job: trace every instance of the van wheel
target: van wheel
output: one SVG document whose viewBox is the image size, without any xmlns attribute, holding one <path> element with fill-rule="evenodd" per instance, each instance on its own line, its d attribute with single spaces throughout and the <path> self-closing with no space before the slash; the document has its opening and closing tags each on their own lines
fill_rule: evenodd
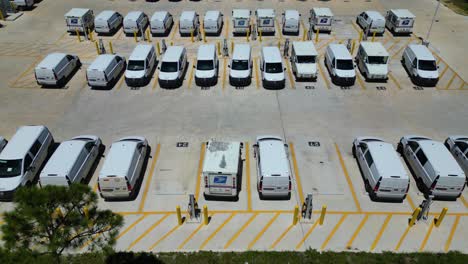
<svg viewBox="0 0 468 264">
<path fill-rule="evenodd" d="M 290 200 L 291 198 L 291 192 L 289 192 L 287 196 L 287 200 Z"/>
<path fill-rule="evenodd" d="M 32 187 L 32 183 L 33 182 L 29 181 L 27 183 L 26 181 L 25 187 L 30 188 Z"/>
<path fill-rule="evenodd" d="M 367 193 L 369 193 L 370 196 L 372 192 L 372 191 L 368 180 L 365 180 L 365 189 Z"/>
<path fill-rule="evenodd" d="M 237 194 L 233 199 L 233 201 L 237 202 L 238 200 L 239 202 L 239 195 Z"/>
<path fill-rule="evenodd" d="M 263 196 L 262 192 L 259 192 L 259 196 L 260 200 L 264 200 L 264 196 Z"/>
<path fill-rule="evenodd" d="M 356 157 L 356 150 L 354 145 L 353 144 L 352 150 L 352 154 L 355 159 Z"/>
<path fill-rule="evenodd" d="M 403 155 L 403 146 L 401 142 L 399 144 L 398 142 L 397 148 L 397 152 L 401 154 L 399 155 Z"/>
<path fill-rule="evenodd" d="M 77 68 L 81 68 L 82 64 L 81 60 L 79 58 L 77 61 Z"/>
</svg>

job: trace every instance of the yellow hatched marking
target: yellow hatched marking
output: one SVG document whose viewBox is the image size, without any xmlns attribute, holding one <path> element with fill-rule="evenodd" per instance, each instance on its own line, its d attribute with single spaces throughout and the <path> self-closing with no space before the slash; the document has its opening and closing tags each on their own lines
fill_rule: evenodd
<svg viewBox="0 0 468 264">
<path fill-rule="evenodd" d="M 455 72 L 449 81 L 445 88 L 447 91 L 449 89 L 456 76 L 457 76 Z"/>
<path fill-rule="evenodd" d="M 348 242 L 347 241 L 346 248 L 349 249 L 350 249 L 352 245 L 352 244 L 363 227 L 367 221 L 369 217 L 369 215 L 365 215 L 363 219 L 361 221 L 357 228 Z"/>
<path fill-rule="evenodd" d="M 123 236 L 132 229 L 146 217 L 146 215 L 143 215 L 139 218 L 129 226 L 116 237 L 116 241 L 117 240 Z"/>
<path fill-rule="evenodd" d="M 334 235 L 344 221 L 347 217 L 348 215 L 346 214 L 344 215 L 343 215 L 335 226 L 332 230 L 331 232 L 321 246 L 321 250 L 323 250 L 327 245 Z"/>
<path fill-rule="evenodd" d="M 225 32 L 225 38 L 228 39 L 229 35 L 229 28 L 230 30 L 229 25 L 229 19 L 226 19 L 225 26 L 226 27 Z"/>
<path fill-rule="evenodd" d="M 293 226 L 294 225 L 290 225 L 274 242 L 269 248 L 272 249 L 274 249 L 277 245 L 286 235 L 291 229 Z"/>
<path fill-rule="evenodd" d="M 145 187 L 142 198 L 140 202 L 139 209 L 138 209 L 140 212 L 143 211 L 145 203 L 149 189 L 157 162 L 160 152 L 160 144 L 158 144 L 154 155 L 153 158 L 150 170 L 148 175 Z"/>
<path fill-rule="evenodd" d="M 396 78 L 395 78 L 391 72 L 388 73 L 389 78 L 393 81 L 399 90 L 403 89 L 402 88 L 400 84 Z"/>
<path fill-rule="evenodd" d="M 398 251 L 400 247 L 407 235 L 411 227 L 409 226 L 408 226 L 405 231 L 402 235 L 399 241 L 394 250 L 394 251 Z"/>
<path fill-rule="evenodd" d="M 227 62 L 227 58 L 224 58 L 223 72 L 222 87 L 223 91 L 225 90 L 226 84 L 226 76 Z"/>
<path fill-rule="evenodd" d="M 465 207 L 466 208 L 468 208 L 468 203 L 464 197 L 462 196 L 460 196 L 460 200 L 461 200 Z"/>
<path fill-rule="evenodd" d="M 319 71 L 321 76 L 325 82 L 327 89 L 330 89 L 331 85 L 330 86 L 330 81 L 329 81 L 324 73 L 324 71 L 320 63 L 317 63 Z"/>
<path fill-rule="evenodd" d="M 442 78 L 450 67 L 448 65 L 444 65 L 446 66 L 442 72 L 441 72 L 439 80 L 442 79 Z"/>
<path fill-rule="evenodd" d="M 365 83 L 364 82 L 359 74 L 360 73 L 356 73 L 356 75 L 358 83 L 362 90 L 366 90 L 365 85 Z"/>
<path fill-rule="evenodd" d="M 190 71 L 189 78 L 188 87 L 186 88 L 191 89 L 191 86 L 193 78 L 194 67 L 193 67 L 195 64 L 195 58 L 194 60 L 193 58 L 192 63 L 190 67 Z"/>
<path fill-rule="evenodd" d="M 94 235 L 80 247 L 80 250 L 82 250 L 92 243 L 92 241 L 93 241 L 100 236 L 105 232 L 107 232 L 110 228 L 110 226 L 107 226 L 102 229 L 102 232 L 98 233 Z"/>
<path fill-rule="evenodd" d="M 289 78 L 291 86 L 291 89 L 295 89 L 295 86 L 294 77 L 291 70 L 291 66 L 289 60 L 286 60 L 287 70 L 287 71 Z"/>
<path fill-rule="evenodd" d="M 450 248 L 451 243 L 456 230 L 460 219 L 460 216 L 456 216 L 456 218 L 453 224 L 450 232 L 444 247 L 445 252 L 448 252 Z"/>
<path fill-rule="evenodd" d="M 263 235 L 266 231 L 273 223 L 278 217 L 280 214 L 281 213 L 276 213 L 270 220 L 256 236 L 249 244 L 248 247 L 248 249 L 251 249 L 256 243 Z"/>
<path fill-rule="evenodd" d="M 239 236 L 251 223 L 258 215 L 258 213 L 254 213 L 245 224 L 238 230 L 224 246 L 224 249 L 227 249 Z"/>
<path fill-rule="evenodd" d="M 398 39 L 386 50 L 390 51 L 394 46 L 400 42 L 400 40 Z"/>
<path fill-rule="evenodd" d="M 414 211 L 416 208 L 414 203 L 410 195 L 408 194 L 407 193 L 407 198 L 408 202 L 411 207 L 412 210 Z"/>
<path fill-rule="evenodd" d="M 419 251 L 423 251 L 432 232 L 434 225 L 434 221 L 431 221 L 431 222 L 430 226 L 422 243 L 419 249 Z"/>
<path fill-rule="evenodd" d="M 169 231 L 165 234 L 151 246 L 147 249 L 149 250 L 152 250 L 159 244 L 174 232 L 181 226 L 179 225 L 177 225 L 174 227 Z"/>
<path fill-rule="evenodd" d="M 195 199 L 199 200 L 200 189 L 203 165 L 206 147 L 206 143 L 202 143 L 201 146 L 200 155 L 199 164 L 197 172 L 196 185 L 195 195 Z"/>
<path fill-rule="evenodd" d="M 304 202 L 304 199 L 303 190 L 298 168 L 297 161 L 295 153 L 294 145 L 291 141 L 289 144 L 290 146 L 290 150 L 292 158 L 293 164 L 294 173 L 296 177 L 295 178 L 297 185 L 297 191 L 299 195 L 300 201 L 299 200 L 300 204 L 301 207 Z"/>
<path fill-rule="evenodd" d="M 388 224 L 392 217 L 392 215 L 388 215 L 385 220 L 375 239 L 371 246 L 370 251 L 373 251 L 377 245 L 381 238 L 385 230 L 388 225 Z"/>
<path fill-rule="evenodd" d="M 345 175 L 348 185 L 350 190 L 358 212 L 362 212 L 362 210 L 356 195 L 352 182 L 347 169 L 344 163 L 344 161 L 341 153 L 339 149 L 337 144 L 335 143 L 336 152 L 337 152 L 341 166 Z"/>
<path fill-rule="evenodd" d="M 166 214 L 157 221 L 149 228 L 146 230 L 135 240 L 127 247 L 127 251 L 128 250 L 132 249 L 135 245 L 147 235 L 159 225 L 168 217 L 169 217 L 169 214 Z"/>
<path fill-rule="evenodd" d="M 31 71 L 42 58 L 43 57 L 38 57 L 23 73 L 10 84 L 10 86 L 14 87 L 19 80 L 23 78 L 28 74 L 31 72 Z"/>
<path fill-rule="evenodd" d="M 177 31 L 179 27 L 179 22 L 177 22 L 173 30 L 173 33 L 172 31 L 169 39 L 172 41 L 174 40 L 175 34 Z"/>
<path fill-rule="evenodd" d="M 306 233 L 298 244 L 297 244 L 295 249 L 297 250 L 301 248 L 300 247 L 304 244 L 306 240 L 314 230 L 318 224 L 319 222 L 320 221 L 316 221 L 310 228 L 307 233 Z"/>
<path fill-rule="evenodd" d="M 353 20 L 351 24 L 358 34 L 360 34 L 361 30 L 362 31 L 358 25 L 357 25 Z"/>
<path fill-rule="evenodd" d="M 178 246 L 178 249 L 182 249 L 193 237 L 204 225 L 205 224 L 201 223 L 185 240 Z"/>
<path fill-rule="evenodd" d="M 199 249 L 201 250 L 205 248 L 205 247 L 223 227 L 232 220 L 232 219 L 236 214 L 237 213 L 232 213 L 215 231 L 203 242 Z"/>
<path fill-rule="evenodd" d="M 258 65 L 258 58 L 255 58 L 254 61 L 254 68 L 255 74 L 256 84 L 256 88 L 259 89 L 260 87 L 259 79 L 259 75 L 258 70 L 259 72 Z"/>
<path fill-rule="evenodd" d="M 153 85 L 152 84 L 152 88 L 153 92 L 157 87 L 158 83 L 158 72 L 156 71 L 154 75 L 154 80 L 155 78 Z"/>
<path fill-rule="evenodd" d="M 245 157 L 246 155 L 246 182 L 247 188 L 246 186 L 247 192 L 247 209 L 248 211 L 252 211 L 252 196 L 250 183 L 250 150 L 249 146 L 250 147 L 248 142 L 245 142 L 245 146 L 246 152 Z"/>
</svg>

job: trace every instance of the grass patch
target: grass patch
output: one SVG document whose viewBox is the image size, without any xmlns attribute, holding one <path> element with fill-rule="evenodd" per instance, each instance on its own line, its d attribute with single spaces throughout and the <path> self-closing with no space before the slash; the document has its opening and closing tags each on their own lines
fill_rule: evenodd
<svg viewBox="0 0 468 264">
<path fill-rule="evenodd" d="M 446 6 L 451 9 L 455 12 L 459 14 L 466 15 L 464 16 L 468 15 L 468 0 L 442 0 L 442 3 Z"/>
</svg>

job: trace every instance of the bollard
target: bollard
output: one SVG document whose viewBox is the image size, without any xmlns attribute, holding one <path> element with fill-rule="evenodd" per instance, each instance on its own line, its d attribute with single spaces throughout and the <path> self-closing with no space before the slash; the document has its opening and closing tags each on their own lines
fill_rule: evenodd
<svg viewBox="0 0 468 264">
<path fill-rule="evenodd" d="M 222 55 L 221 54 L 221 45 L 219 41 L 217 42 L 217 46 L 218 56 Z"/>
<path fill-rule="evenodd" d="M 439 227 L 445 216 L 448 210 L 448 208 L 446 207 L 444 207 L 441 212 L 439 216 L 440 217 L 435 218 L 434 221 L 436 227 Z"/>
<path fill-rule="evenodd" d="M 54 215 L 54 218 L 61 217 L 63 217 L 63 214 L 60 208 L 56 208 L 56 209 L 53 215 Z"/>
<path fill-rule="evenodd" d="M 204 225 L 208 225 L 208 219 L 209 221 L 208 216 L 208 210 L 207 205 L 205 205 L 203 206 L 203 210 L 204 220 L 203 218 L 204 222 Z"/>
<path fill-rule="evenodd" d="M 319 39 L 319 30 L 317 27 L 316 34 L 315 43 L 318 43 Z"/>
<path fill-rule="evenodd" d="M 88 33 L 90 41 L 94 42 L 94 41 L 93 30 L 92 32 L 89 28 L 88 30 Z"/>
<path fill-rule="evenodd" d="M 235 42 L 231 41 L 231 52 L 235 51 L 234 50 L 234 43 Z"/>
<path fill-rule="evenodd" d="M 192 44 L 194 41 L 194 30 L 192 29 L 190 33 L 191 39 Z"/>
<path fill-rule="evenodd" d="M 181 213 L 181 209 L 180 206 L 176 206 L 176 212 L 178 221 L 178 225 L 182 225 L 183 221 Z"/>
<path fill-rule="evenodd" d="M 89 211 L 88 207 L 84 207 L 83 211 L 86 218 L 88 219 L 89 217 Z"/>
<path fill-rule="evenodd" d="M 137 31 L 134 31 L 134 38 L 135 42 L 138 42 L 137 35 Z"/>
<path fill-rule="evenodd" d="M 5 19 L 2 12 L 0 12 L 0 20 L 5 20 Z"/>
<path fill-rule="evenodd" d="M 359 36 L 359 42 L 361 42 L 363 38 L 363 31 L 360 31 Z"/>
<path fill-rule="evenodd" d="M 376 32 L 373 32 L 372 39 L 371 41 L 374 42 L 376 34 Z"/>
<path fill-rule="evenodd" d="M 293 225 L 296 225 L 299 219 L 299 208 L 297 204 L 294 209 L 293 220 Z"/>
<path fill-rule="evenodd" d="M 148 29 L 147 28 L 146 35 L 147 42 L 151 42 L 150 35 L 150 30 Z"/>
<path fill-rule="evenodd" d="M 156 42 L 156 46 L 158 55 L 162 54 L 161 53 L 160 43 L 158 42 Z"/>
<path fill-rule="evenodd" d="M 281 42 L 279 40 L 277 45 L 278 47 L 278 48 L 279 50 L 281 46 Z"/>
<path fill-rule="evenodd" d="M 99 46 L 97 42 L 95 42 L 96 50 L 98 55 L 100 55 L 100 53 Z"/>
<path fill-rule="evenodd" d="M 415 223 L 417 219 L 417 218 L 421 211 L 421 208 L 419 207 L 415 209 L 412 215 L 412 217 L 409 222 L 409 227 L 411 227 L 416 224 Z"/>
<path fill-rule="evenodd" d="M 324 205 L 323 204 L 320 217 L 319 221 L 319 225 L 323 225 L 324 220 L 325 218 L 327 207 L 328 206 Z"/>
<path fill-rule="evenodd" d="M 303 31 L 303 36 L 302 41 L 305 41 L 306 39 L 307 31 L 305 28 Z"/>
<path fill-rule="evenodd" d="M 351 54 L 355 53 L 354 52 L 355 46 L 355 42 L 353 39 L 352 43 Z"/>
<path fill-rule="evenodd" d="M 246 41 L 249 42 L 250 38 L 250 26 L 249 26 L 246 33 Z"/>
<path fill-rule="evenodd" d="M 259 31 L 259 41 L 262 42 L 262 29 L 257 30 Z"/>
<path fill-rule="evenodd" d="M 113 54 L 114 54 L 112 42 L 110 41 L 109 40 L 109 45 L 110 53 Z"/>
<path fill-rule="evenodd" d="M 79 42 L 81 42 L 81 39 L 80 34 L 77 28 L 76 30 L 76 34 Z"/>
<path fill-rule="evenodd" d="M 171 41 L 170 44 L 170 46 L 173 46 L 173 41 Z"/>
<path fill-rule="evenodd" d="M 204 43 L 207 43 L 206 37 L 206 33 L 203 29 L 203 39 Z"/>
</svg>

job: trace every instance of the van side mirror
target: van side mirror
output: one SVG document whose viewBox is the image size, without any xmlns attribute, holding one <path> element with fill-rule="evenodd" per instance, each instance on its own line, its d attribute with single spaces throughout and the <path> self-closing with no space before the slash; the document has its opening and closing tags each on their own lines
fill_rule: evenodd
<svg viewBox="0 0 468 264">
<path fill-rule="evenodd" d="M 226 66 L 229 68 L 231 68 L 231 65 Z"/>
</svg>

